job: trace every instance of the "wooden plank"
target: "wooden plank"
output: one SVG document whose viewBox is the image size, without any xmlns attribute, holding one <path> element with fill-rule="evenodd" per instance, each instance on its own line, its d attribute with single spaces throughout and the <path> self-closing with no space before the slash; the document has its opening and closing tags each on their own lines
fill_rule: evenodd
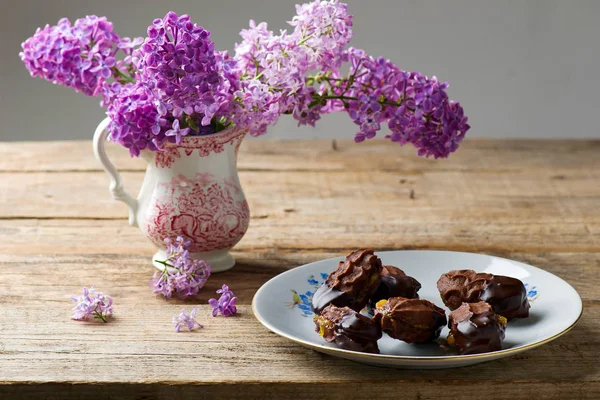
<svg viewBox="0 0 600 400">
<path fill-rule="evenodd" d="M 469 400 L 483 398 L 498 400 L 507 400 L 541 398 L 545 400 L 562 400 L 566 399 L 593 400 L 600 398 L 600 382 L 566 382 L 562 381 L 546 382 L 507 382 L 503 381 L 478 383 L 462 380 L 450 384 L 426 379 L 427 373 L 423 373 L 423 379 L 416 381 L 408 381 L 400 379 L 401 375 L 384 385 L 373 386 L 370 382 L 366 383 L 359 379 L 351 382 L 318 384 L 318 383 L 238 384 L 174 384 L 170 381 L 166 384 L 147 384 L 143 383 L 79 385 L 61 383 L 57 384 L 21 384 L 4 387 L 0 386 L 0 394 L 5 393 L 3 399 L 21 399 L 26 398 L 31 400 L 57 398 L 62 400 L 95 398 L 99 396 L 124 400 L 155 399 L 165 400 L 238 399 L 309 399 L 346 400 L 350 398 L 359 400 L 390 399 L 438 400 L 442 392 L 444 397 L 459 400 Z"/>
<path fill-rule="evenodd" d="M 431 249 L 504 254 L 512 252 L 600 252 L 600 222 L 583 222 L 576 219 L 561 221 L 557 218 L 523 219 L 514 218 L 500 219 L 485 216 L 477 219 L 453 219 L 413 213 L 405 219 L 385 221 L 381 215 L 378 220 L 332 214 L 340 219 L 336 222 L 312 221 L 302 215 L 285 215 L 252 219 L 247 233 L 235 249 L 238 253 L 275 254 L 281 252 L 302 251 L 345 252 L 349 249 L 367 246 L 380 250 L 407 249 Z M 0 221 L 0 253 L 15 255 L 37 254 L 41 255 L 100 254 L 152 256 L 154 249 L 138 228 L 129 227 L 126 220 L 56 220 L 10 219 Z M 419 215 L 424 215 L 421 220 L 417 219 Z"/>
<path fill-rule="evenodd" d="M 560 171 L 564 179 L 554 179 L 555 172 L 543 170 L 490 174 L 474 171 L 428 172 L 418 177 L 410 178 L 402 174 L 387 172 L 370 173 L 365 171 L 353 172 L 280 171 L 240 172 L 240 178 L 249 202 L 252 214 L 256 217 L 287 213 L 301 215 L 304 221 L 320 221 L 325 216 L 334 221 L 344 218 L 360 219 L 364 221 L 381 220 L 423 220 L 429 216 L 438 221 L 458 218 L 475 222 L 484 216 L 520 220 L 534 220 L 559 221 L 571 219 L 599 221 L 600 217 L 597 206 L 600 202 L 600 168 L 595 170 Z M 107 177 L 100 172 L 64 173 L 33 172 L 25 174 L 5 173 L 0 182 L 0 218 L 126 218 L 125 206 L 109 198 Z M 139 172 L 122 174 L 129 193 L 137 193 L 144 174 Z"/>
<path fill-rule="evenodd" d="M 241 170 L 331 170 L 344 171 L 349 169 L 370 171 L 377 170 L 402 171 L 409 173 L 434 170 L 439 171 L 457 170 L 462 171 L 476 169 L 480 171 L 515 171 L 537 169 L 577 168 L 583 166 L 598 168 L 599 161 L 597 156 L 600 151 L 600 140 L 530 140 L 466 139 L 459 151 L 448 159 L 438 161 L 417 157 L 412 146 L 401 147 L 384 139 L 377 139 L 358 144 L 350 140 L 337 140 L 334 146 L 331 140 L 303 141 L 259 140 L 250 138 L 243 141 L 238 164 Z M 62 141 L 58 142 L 0 142 L 0 172 L 55 171 L 101 171 L 100 165 L 92 155 L 91 141 Z M 125 149 L 118 145 L 107 143 L 106 147 L 110 157 L 120 169 L 130 171 L 144 171 L 146 166 L 142 160 L 130 157 Z"/>
<path fill-rule="evenodd" d="M 79 291 L 81 287 L 94 285 L 100 289 L 107 290 L 120 302 L 143 305 L 150 301 L 157 305 L 167 304 L 152 294 L 148 284 L 155 270 L 149 262 L 152 253 L 133 250 L 128 254 L 109 253 L 109 249 L 100 248 L 94 253 L 78 253 L 74 251 L 52 254 L 39 254 L 35 245 L 31 245 L 29 254 L 0 254 L 0 304 L 17 306 L 24 304 L 42 306 L 47 303 L 65 302 L 69 306 L 69 296 Z M 196 300 L 204 304 L 225 281 L 235 290 L 239 303 L 249 305 L 257 289 L 268 280 L 280 273 L 303 264 L 323 259 L 345 255 L 349 249 L 313 250 L 283 249 L 274 248 L 267 250 L 238 250 L 234 252 L 237 260 L 236 266 L 230 271 L 214 275 Z M 590 253 L 554 253 L 550 252 L 528 253 L 502 251 L 491 254 L 524 262 L 544 269 L 568 281 L 586 301 L 597 301 L 599 305 L 598 290 L 600 286 L 600 275 L 596 274 L 600 267 L 600 252 Z M 186 304 L 175 300 L 170 300 L 168 304 Z M 33 290 L 36 296 L 30 296 Z"/>
<path fill-rule="evenodd" d="M 0 311 L 3 322 L 1 330 L 0 375 L 4 383 L 34 382 L 107 383 L 218 383 L 342 383 L 357 380 L 378 387 L 390 384 L 390 380 L 399 380 L 408 385 L 417 385 L 425 379 L 451 385 L 467 379 L 476 383 L 499 382 L 559 382 L 600 383 L 600 372 L 597 361 L 600 342 L 594 333 L 600 329 L 600 305 L 586 302 L 586 314 L 577 326 L 565 336 L 538 348 L 507 358 L 470 367 L 447 370 L 422 371 L 372 367 L 325 355 L 299 346 L 266 330 L 253 316 L 249 306 L 240 306 L 240 316 L 233 318 L 211 317 L 208 305 L 201 305 L 198 318 L 206 326 L 191 333 L 174 334 L 170 317 L 178 313 L 182 306 L 149 296 L 147 304 L 128 304 L 122 300 L 117 305 L 115 318 L 109 323 L 68 321 L 71 304 L 67 301 L 40 304 L 3 306 Z M 556 363 L 558 353 L 562 362 Z M 36 321 L 34 330 L 30 321 Z"/>
<path fill-rule="evenodd" d="M 381 250 L 433 249 L 492 253 L 523 252 L 537 253 L 546 251 L 563 252 L 600 252 L 600 222 L 559 221 L 555 219 L 544 219 L 536 221 L 502 221 L 491 218 L 480 218 L 476 225 L 470 221 L 454 220 L 424 222 L 411 220 L 368 223 L 351 218 L 334 223 L 326 222 L 304 222 L 301 215 L 278 219 L 269 217 L 253 219 L 245 236 L 235 248 L 237 252 L 272 253 L 283 251 L 309 251 L 314 250 L 343 252 L 349 249 L 367 246 Z M 126 220 L 16 220 L 0 220 L 0 253 L 13 255 L 20 254 L 38 254 L 42 255 L 65 254 L 131 254 L 150 256 L 154 249 L 138 228 L 129 227 Z"/>
</svg>

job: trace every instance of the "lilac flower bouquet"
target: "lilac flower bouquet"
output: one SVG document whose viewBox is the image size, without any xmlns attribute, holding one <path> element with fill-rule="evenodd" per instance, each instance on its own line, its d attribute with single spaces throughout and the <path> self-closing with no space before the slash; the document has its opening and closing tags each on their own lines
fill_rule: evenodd
<svg viewBox="0 0 600 400">
<path fill-rule="evenodd" d="M 235 47 L 235 55 L 215 50 L 209 31 L 191 21 L 190 17 L 169 12 L 164 18 L 155 20 L 148 28 L 146 37 L 130 39 L 117 35 L 105 17 L 88 16 L 71 23 L 64 18 L 57 25 L 41 28 L 22 44 L 21 58 L 32 75 L 66 86 L 90 96 L 98 96 L 111 121 L 108 128 L 112 139 L 129 149 L 131 156 L 138 156 L 141 150 L 162 151 L 166 142 L 179 144 L 184 136 L 209 135 L 235 125 L 255 136 L 261 135 L 284 114 L 290 114 L 301 125 L 314 126 L 323 113 L 345 112 L 358 127 L 354 138 L 357 143 L 373 138 L 386 124 L 390 132 L 385 137 L 401 145 L 412 143 L 422 156 L 445 157 L 456 150 L 469 128 L 461 104 L 450 100 L 446 92 L 448 84 L 415 72 L 406 72 L 384 58 L 374 58 L 363 51 L 349 46 L 352 35 L 352 19 L 346 4 L 336 0 L 318 1 L 296 6 L 296 15 L 290 21 L 290 30 L 276 34 L 267 29 L 267 24 L 251 21 L 249 28 L 241 31 L 241 41 Z"/>
</svg>

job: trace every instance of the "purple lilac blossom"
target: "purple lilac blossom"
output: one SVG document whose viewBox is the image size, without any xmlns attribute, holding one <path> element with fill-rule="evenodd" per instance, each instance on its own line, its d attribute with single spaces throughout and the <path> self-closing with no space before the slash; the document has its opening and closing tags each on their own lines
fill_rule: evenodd
<svg viewBox="0 0 600 400">
<path fill-rule="evenodd" d="M 129 64 L 126 60 L 117 61 L 115 56 L 120 49 L 128 56 L 139 39 L 120 38 L 113 30 L 113 25 L 104 17 L 99 17 L 92 15 L 76 20 L 72 25 L 68 19 L 63 18 L 54 26 L 47 25 L 43 28 L 38 28 L 35 34 L 22 44 L 23 51 L 19 54 L 26 67 L 33 77 L 40 77 L 54 83 L 73 88 L 77 92 L 81 92 L 90 96 L 96 96 L 101 94 L 110 96 L 110 89 L 109 78 L 113 77 L 116 82 L 122 83 L 131 79 L 128 74 Z"/>
<path fill-rule="evenodd" d="M 147 148 L 154 151 L 161 149 L 166 139 L 166 132 L 173 126 L 165 119 L 160 117 L 156 104 L 140 84 L 128 84 L 119 89 L 115 97 L 108 106 L 107 113 L 111 121 L 108 127 L 111 139 L 129 149 L 131 156 L 139 156 L 140 152 Z"/>
<path fill-rule="evenodd" d="M 188 331 L 193 331 L 196 327 L 203 328 L 203 325 L 196 321 L 196 315 L 199 310 L 197 307 L 191 310 L 188 316 L 183 308 L 180 312 L 179 315 L 173 316 L 172 321 L 175 325 L 175 332 L 180 333 L 183 327 L 187 327 Z"/>
<path fill-rule="evenodd" d="M 147 31 L 148 36 L 140 48 L 133 53 L 133 60 L 139 72 L 139 80 L 159 104 L 161 116 L 171 113 L 174 118 L 181 118 L 191 115 L 199 125 L 208 126 L 215 115 L 224 115 L 229 109 L 232 98 L 229 88 L 230 82 L 222 77 L 213 43 L 210 39 L 210 32 L 202 27 L 192 23 L 188 15 L 179 15 L 170 11 L 163 19 L 155 19 Z"/>
<path fill-rule="evenodd" d="M 154 260 L 164 265 L 164 270 L 159 272 L 155 272 L 151 283 L 154 293 L 160 294 L 167 298 L 175 296 L 179 298 L 184 298 L 197 295 L 208 279 L 211 273 L 211 266 L 202 260 L 192 260 L 189 256 L 188 248 L 190 243 L 178 236 L 174 242 L 170 238 L 166 238 L 168 259 L 163 261 Z"/>
<path fill-rule="evenodd" d="M 217 290 L 216 293 L 221 295 L 218 300 L 214 298 L 209 299 L 208 302 L 212 308 L 212 314 L 214 318 L 220 313 L 226 317 L 233 315 L 238 311 L 235 305 L 237 298 L 227 285 L 223 284 L 222 288 Z"/>
<path fill-rule="evenodd" d="M 305 57 L 312 61 L 307 65 L 311 69 L 319 69 L 323 71 L 336 70 L 341 66 L 343 53 L 346 46 L 350 41 L 353 35 L 351 28 L 353 16 L 349 14 L 347 4 L 335 0 L 331 1 L 316 1 L 296 6 L 296 16 L 288 23 L 295 28 L 293 35 L 303 45 L 297 45 L 303 52 Z"/>
<path fill-rule="evenodd" d="M 445 157 L 456 150 L 470 127 L 459 103 L 449 100 L 446 91 L 448 84 L 415 72 L 403 71 L 384 58 L 373 58 L 361 50 L 346 47 L 352 36 L 352 17 L 347 12 L 347 5 L 336 0 L 326 1 L 314 1 L 297 7 L 297 14 L 290 23 L 294 28 L 293 32 L 276 35 L 269 31 L 265 23 L 250 22 L 250 28 L 241 32 L 242 42 L 236 45 L 235 59 L 239 68 L 242 89 L 235 94 L 239 104 L 234 107 L 234 121 L 249 128 L 251 134 L 258 135 L 265 133 L 268 126 L 276 123 L 280 114 L 291 114 L 299 123 L 313 126 L 323 113 L 346 111 L 359 128 L 355 136 L 356 143 L 374 138 L 385 124 L 392 132 L 385 137 L 402 145 L 411 142 L 422 156 Z M 343 75 L 340 71 L 344 65 L 349 65 L 349 72 Z"/>
<path fill-rule="evenodd" d="M 233 120 L 236 125 L 245 127 L 253 135 L 260 135 L 266 133 L 268 126 L 273 125 L 278 121 L 280 114 L 280 95 L 270 91 L 268 85 L 262 83 L 258 80 L 243 81 L 242 88 L 235 93 L 238 100 L 234 105 L 234 113 Z"/>
<path fill-rule="evenodd" d="M 358 142 L 375 137 L 382 124 L 386 123 L 392 134 L 385 136 L 398 144 L 412 143 L 418 150 L 418 154 L 423 156 L 446 157 L 457 149 L 469 127 L 460 104 L 449 100 L 446 90 L 449 84 L 443 82 L 439 82 L 436 77 L 429 78 L 417 72 L 407 72 L 400 69 L 388 60 L 381 57 L 374 59 L 361 50 L 350 48 L 345 55 L 351 66 L 349 74 L 352 78 L 352 84 L 331 85 L 329 97 L 336 101 L 340 102 L 351 118 L 360 128 L 354 139 Z"/>
<path fill-rule="evenodd" d="M 260 135 L 265 133 L 268 126 L 277 123 L 280 114 L 291 114 L 302 125 L 307 124 L 313 126 L 320 117 L 320 104 L 313 104 L 315 89 L 306 82 L 308 71 L 337 70 L 342 63 L 343 51 L 352 36 L 352 16 L 347 13 L 347 4 L 335 1 L 319 1 L 297 6 L 297 14 L 289 24 L 294 27 L 293 32 L 282 31 L 280 35 L 275 35 L 267 29 L 267 23 L 257 24 L 251 20 L 249 29 L 241 30 L 242 42 L 235 45 L 235 57 L 242 81 L 242 89 L 236 93 L 239 105 L 234 107 L 234 123 L 248 127 L 251 135 Z"/>
<path fill-rule="evenodd" d="M 161 151 L 165 142 L 180 144 L 184 136 L 218 132 L 233 124 L 248 130 L 251 135 L 261 135 L 284 114 L 290 114 L 302 125 L 314 126 L 322 114 L 345 111 L 358 127 L 354 141 L 359 142 L 375 137 L 384 125 L 392 132 L 385 137 L 396 143 L 414 145 L 421 156 L 446 157 L 456 150 L 470 127 L 460 104 L 449 99 L 446 93 L 448 84 L 415 72 L 403 71 L 384 58 L 373 58 L 361 50 L 347 48 L 352 37 L 352 20 L 347 5 L 337 0 L 317 0 L 296 7 L 297 14 L 289 23 L 293 29 L 275 34 L 263 23 L 250 22 L 250 27 L 241 31 L 242 41 L 235 46 L 235 54 L 231 59 L 226 52 L 216 52 L 208 31 L 190 21 L 189 16 L 170 13 L 149 25 L 146 39 L 119 38 L 112 30 L 112 24 L 103 17 L 90 16 L 76 21 L 73 26 L 64 18 L 56 26 L 40 29 L 24 43 L 21 57 L 32 74 L 91 95 L 101 94 L 111 122 L 109 129 L 111 138 L 129 149 L 132 156 L 138 156 L 142 150 Z M 124 60 L 116 60 L 115 53 L 120 50 L 125 54 Z"/>
<path fill-rule="evenodd" d="M 113 300 L 110 296 L 102 294 L 101 292 L 96 292 L 94 286 L 90 288 L 83 287 L 83 294 L 80 296 L 72 296 L 71 299 L 77 303 L 73 309 L 72 319 L 77 320 L 100 319 L 106 323 L 108 318 L 113 315 Z"/>
<path fill-rule="evenodd" d="M 188 15 L 179 16 L 170 11 L 164 18 L 155 20 L 148 28 L 147 36 L 142 45 L 131 53 L 131 61 L 135 68 L 136 83 L 132 86 L 115 92 L 115 98 L 109 106 L 107 113 L 111 120 L 109 127 L 111 138 L 129 149 L 132 156 L 139 156 L 141 150 L 161 151 L 166 141 L 180 145 L 183 137 L 189 135 L 199 135 L 217 132 L 230 125 L 234 93 L 240 87 L 237 72 L 233 70 L 232 62 L 226 53 L 215 52 L 213 42 L 209 39 L 210 32 L 191 22 Z M 135 47 L 137 43 L 123 42 L 121 46 L 128 49 Z"/>
<path fill-rule="evenodd" d="M 190 130 L 190 128 L 186 128 L 182 129 L 180 128 L 180 124 L 178 119 L 175 119 L 172 124 L 172 128 L 165 132 L 165 136 L 170 137 L 174 136 L 175 138 L 175 142 L 180 145 L 182 136 L 185 136 Z"/>
</svg>

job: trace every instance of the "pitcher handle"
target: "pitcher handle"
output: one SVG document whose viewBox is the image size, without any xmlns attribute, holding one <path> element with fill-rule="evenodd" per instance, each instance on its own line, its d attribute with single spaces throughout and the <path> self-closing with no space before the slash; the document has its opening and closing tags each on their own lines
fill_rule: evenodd
<svg viewBox="0 0 600 400">
<path fill-rule="evenodd" d="M 129 207 L 129 225 L 133 226 L 137 226 L 136 216 L 138 207 L 138 201 L 125 192 L 120 174 L 109 159 L 105 151 L 104 145 L 107 140 L 108 130 L 106 129 L 110 122 L 110 118 L 105 118 L 98 126 L 95 131 L 93 139 L 93 148 L 95 157 L 99 160 L 105 170 L 111 178 L 109 189 L 112 195 L 113 199 L 124 202 Z"/>
</svg>

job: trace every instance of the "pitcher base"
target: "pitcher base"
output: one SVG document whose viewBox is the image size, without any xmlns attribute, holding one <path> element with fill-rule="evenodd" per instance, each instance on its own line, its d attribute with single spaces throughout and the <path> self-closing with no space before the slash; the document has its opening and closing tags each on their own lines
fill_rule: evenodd
<svg viewBox="0 0 600 400">
<path fill-rule="evenodd" d="M 235 264 L 235 259 L 229 252 L 229 250 L 217 250 L 217 251 L 189 253 L 191 259 L 201 259 L 208 263 L 211 267 L 211 272 L 214 273 L 223 272 L 232 268 Z M 165 267 L 161 264 L 156 262 L 155 260 L 166 260 L 168 256 L 165 250 L 160 250 L 155 253 L 152 259 L 154 267 L 162 271 Z"/>
</svg>

